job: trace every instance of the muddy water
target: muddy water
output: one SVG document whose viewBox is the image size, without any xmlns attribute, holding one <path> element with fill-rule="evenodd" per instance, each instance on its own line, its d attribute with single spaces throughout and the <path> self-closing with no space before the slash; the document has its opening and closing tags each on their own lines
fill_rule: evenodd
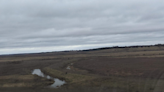
<svg viewBox="0 0 164 92">
<path fill-rule="evenodd" d="M 65 84 L 66 84 L 66 82 L 61 80 L 57 78 L 54 78 L 48 75 L 46 75 L 42 72 L 41 71 L 40 69 L 34 69 L 32 72 L 33 75 L 37 75 L 41 77 L 44 77 L 48 79 L 53 79 L 55 82 L 51 85 L 48 87 L 53 88 L 57 88 Z"/>
</svg>

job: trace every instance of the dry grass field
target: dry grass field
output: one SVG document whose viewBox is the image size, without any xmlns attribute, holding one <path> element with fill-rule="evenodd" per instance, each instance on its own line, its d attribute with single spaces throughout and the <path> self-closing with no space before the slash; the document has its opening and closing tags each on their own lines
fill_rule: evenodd
<svg viewBox="0 0 164 92">
<path fill-rule="evenodd" d="M 164 45 L 157 45 L 155 46 L 149 46 L 127 47 L 117 47 L 105 49 L 100 49 L 84 51 L 76 51 L 54 52 L 44 53 L 12 55 L 0 55 L 0 92 L 20 92 L 18 91 L 27 92 L 85 92 L 143 92 L 164 92 L 163 86 L 164 86 Z M 31 73 L 33 69 L 41 69 L 44 73 L 52 76 L 66 81 L 68 83 L 56 89 L 54 88 L 48 88 L 46 87 L 54 82 L 48 79 L 42 78 L 36 75 L 32 75 Z M 69 65 L 71 69 L 66 69 Z"/>
</svg>

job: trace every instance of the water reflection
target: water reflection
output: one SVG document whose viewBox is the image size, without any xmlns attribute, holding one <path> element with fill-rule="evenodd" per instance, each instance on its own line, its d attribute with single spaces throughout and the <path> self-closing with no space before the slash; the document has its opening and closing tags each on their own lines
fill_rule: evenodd
<svg viewBox="0 0 164 92">
<path fill-rule="evenodd" d="M 68 67 L 66 69 L 70 70 L 71 69 L 70 66 L 66 66 Z"/>
<path fill-rule="evenodd" d="M 34 74 L 40 76 L 41 77 L 45 77 L 45 76 L 41 71 L 40 69 L 34 69 L 32 73 L 34 76 Z"/>
<path fill-rule="evenodd" d="M 54 82 L 51 86 L 50 84 L 50 87 L 55 88 L 59 87 L 67 82 L 60 80 L 56 78 L 54 78 L 55 84 Z"/>
<path fill-rule="evenodd" d="M 33 76 L 34 74 L 40 76 L 40 77 L 44 77 L 48 79 L 53 79 L 55 82 L 51 85 L 48 87 L 53 88 L 57 88 L 61 86 L 62 85 L 66 84 L 66 83 L 63 79 L 63 81 L 57 78 L 54 78 L 48 75 L 46 75 L 42 72 L 41 71 L 40 69 L 34 69 L 32 72 Z"/>
</svg>

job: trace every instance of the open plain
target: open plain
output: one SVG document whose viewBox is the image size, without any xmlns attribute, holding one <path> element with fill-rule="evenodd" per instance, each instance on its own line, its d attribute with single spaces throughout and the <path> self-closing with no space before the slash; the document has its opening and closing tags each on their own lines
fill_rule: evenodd
<svg viewBox="0 0 164 92">
<path fill-rule="evenodd" d="M 116 47 L 95 49 L 80 51 L 73 51 L 53 52 L 43 53 L 27 54 L 5 55 L 0 55 L 0 92 L 20 92 L 18 91 L 27 92 L 164 92 L 164 45 L 155 45 L 153 46 L 142 46 L 120 47 Z M 48 86 L 52 84 L 54 80 L 49 80 L 45 78 L 40 77 L 36 75 L 31 74 L 34 69 L 39 69 L 46 74 L 66 81 L 67 83 L 58 88 L 48 88 Z"/>
</svg>

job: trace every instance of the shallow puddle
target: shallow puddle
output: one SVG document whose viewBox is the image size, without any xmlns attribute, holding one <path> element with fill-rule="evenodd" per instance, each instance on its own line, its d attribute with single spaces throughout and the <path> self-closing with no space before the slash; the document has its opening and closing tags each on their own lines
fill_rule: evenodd
<svg viewBox="0 0 164 92">
<path fill-rule="evenodd" d="M 45 76 L 41 71 L 40 69 L 34 69 L 32 73 L 34 76 L 34 74 L 40 76 L 41 77 L 45 77 Z"/>
<path fill-rule="evenodd" d="M 60 80 L 56 78 L 54 78 L 55 84 L 54 82 L 51 86 L 50 84 L 50 87 L 55 88 L 59 87 L 67 82 Z"/>
<path fill-rule="evenodd" d="M 71 69 L 70 66 L 66 66 L 68 67 L 66 69 L 70 70 Z"/>
<path fill-rule="evenodd" d="M 46 75 L 42 72 L 41 71 L 40 69 L 34 69 L 32 72 L 33 75 L 37 75 L 41 77 L 44 77 L 48 79 L 53 79 L 55 82 L 51 85 L 48 87 L 53 88 L 57 88 L 65 84 L 66 84 L 66 82 L 61 80 L 57 78 L 54 78 L 48 75 Z"/>
</svg>

